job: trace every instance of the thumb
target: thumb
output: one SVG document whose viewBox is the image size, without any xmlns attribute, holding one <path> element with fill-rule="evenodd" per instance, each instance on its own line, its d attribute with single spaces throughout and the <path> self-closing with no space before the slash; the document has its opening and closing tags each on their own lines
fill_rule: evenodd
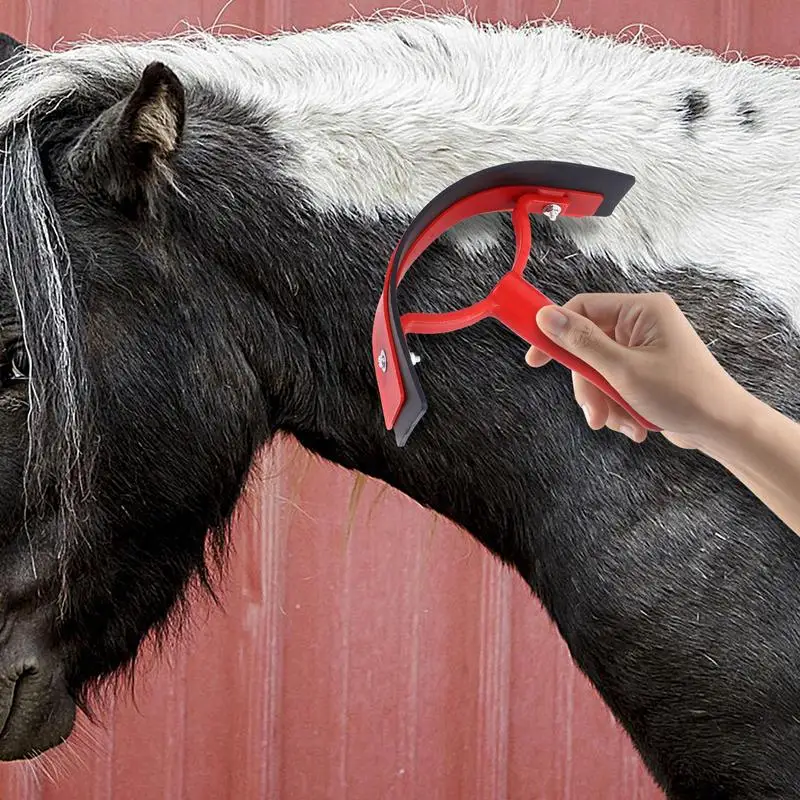
<svg viewBox="0 0 800 800">
<path fill-rule="evenodd" d="M 600 372 L 607 374 L 619 361 L 623 348 L 607 335 L 590 320 L 568 309 L 548 304 L 537 313 L 537 324 L 543 333 L 570 353 L 578 357 Z"/>
</svg>

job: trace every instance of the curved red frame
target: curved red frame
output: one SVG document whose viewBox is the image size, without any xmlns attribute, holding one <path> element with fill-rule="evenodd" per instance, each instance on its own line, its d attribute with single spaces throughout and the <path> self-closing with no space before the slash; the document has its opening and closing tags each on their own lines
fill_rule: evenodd
<svg viewBox="0 0 800 800">
<path fill-rule="evenodd" d="M 560 347 L 542 333 L 535 322 L 538 310 L 553 302 L 522 277 L 531 249 L 530 215 L 558 205 L 559 217 L 608 216 L 634 183 L 634 177 L 614 171 L 568 163 L 535 161 L 505 164 L 475 173 L 451 186 L 431 201 L 409 226 L 392 255 L 373 326 L 373 361 L 386 427 L 395 432 L 397 444 L 403 446 L 426 411 L 427 403 L 406 342 L 406 333 L 431 334 L 454 331 L 492 317 L 566 367 L 585 377 L 624 409 L 647 430 L 660 430 L 638 414 L 595 369 Z M 397 306 L 397 286 L 416 259 L 442 234 L 462 220 L 481 214 L 511 210 L 516 240 L 514 263 L 485 299 L 465 309 L 439 314 L 410 313 L 400 317 Z"/>
</svg>

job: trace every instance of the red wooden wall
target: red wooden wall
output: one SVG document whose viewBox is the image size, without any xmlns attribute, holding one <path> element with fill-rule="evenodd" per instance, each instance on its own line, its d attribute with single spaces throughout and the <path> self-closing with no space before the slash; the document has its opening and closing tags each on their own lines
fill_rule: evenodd
<svg viewBox="0 0 800 800">
<path fill-rule="evenodd" d="M 488 558 L 469 538 L 399 495 L 305 456 L 290 442 L 275 448 L 236 530 L 236 556 L 224 596 L 225 612 L 199 608 L 195 634 L 139 680 L 136 705 L 121 697 L 106 712 L 103 727 L 82 726 L 71 745 L 38 765 L 11 765 L 0 768 L 0 800 L 137 800 L 374 799 L 395 798 L 490 800 L 653 800 L 659 797 L 628 742 L 588 684 L 569 662 L 566 650 L 521 581 Z M 782 56 L 793 54 L 796 43 L 797 0 L 562 0 L 557 16 L 597 30 L 614 32 L 641 22 L 679 42 Z M 221 13 L 224 0 L 1 0 L 0 28 L 43 46 L 82 35 L 169 33 L 182 20 L 209 27 Z M 376 9 L 370 0 L 234 0 L 221 15 L 222 22 L 260 31 L 323 25 Z M 520 20 L 552 14 L 556 0 L 475 0 L 479 17 Z"/>
</svg>

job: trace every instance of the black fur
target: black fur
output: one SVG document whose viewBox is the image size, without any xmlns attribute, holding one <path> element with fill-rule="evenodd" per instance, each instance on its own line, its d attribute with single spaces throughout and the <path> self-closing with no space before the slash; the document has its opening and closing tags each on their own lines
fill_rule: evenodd
<svg viewBox="0 0 800 800">
<path fill-rule="evenodd" d="M 688 131 L 691 131 L 696 123 L 708 115 L 710 106 L 708 96 L 705 92 L 698 90 L 692 90 L 683 97 L 681 103 L 681 118 Z"/>
<path fill-rule="evenodd" d="M 53 626 L 53 646 L 74 697 L 132 660 L 145 634 L 163 624 L 197 578 L 206 579 L 207 530 L 216 553 L 225 551 L 225 527 L 255 453 L 277 433 L 286 432 L 323 457 L 385 481 L 458 523 L 523 576 L 549 612 L 575 659 L 632 737 L 650 770 L 671 798 L 785 798 L 797 796 L 800 779 L 800 541 L 718 465 L 654 437 L 640 448 L 609 432 L 589 432 L 576 409 L 567 371 L 557 366 L 532 371 L 523 364 L 524 344 L 491 322 L 451 335 L 414 339 L 430 410 L 406 447 L 399 450 L 383 427 L 370 358 L 371 325 L 387 259 L 409 220 L 389 213 L 372 223 L 349 214 L 319 216 L 282 168 L 294 155 L 261 121 L 198 90 L 187 93 L 182 141 L 167 166 L 180 194 L 152 173 L 151 214 L 131 214 L 97 190 L 108 182 L 112 165 L 80 158 L 90 124 L 137 87 L 96 88 L 91 115 L 74 98 L 35 126 L 50 194 L 71 255 L 87 377 L 80 396 L 91 417 L 96 456 L 81 513 L 87 545 L 76 539 L 66 561 L 69 604 L 63 617 L 54 612 L 59 580 L 56 564 L 24 582 L 26 543 L 18 528 L 4 529 L 5 586 L 16 580 Z M 664 271 L 651 278 L 625 278 L 613 263 L 585 258 L 550 226 L 537 223 L 531 269 L 540 287 L 558 301 L 581 291 L 669 290 L 736 378 L 782 410 L 796 417 L 800 341 L 788 318 L 733 281 L 717 280 L 698 270 Z M 498 248 L 489 258 L 464 257 L 449 236 L 431 247 L 400 287 L 403 309 L 438 310 L 462 306 L 481 297 L 509 262 L 513 238 L 505 218 Z M 19 495 L 22 444 L 10 445 L 10 465 L 0 465 L 0 481 Z M 3 442 L 24 427 L 24 409 L 3 411 Z M 34 529 L 37 556 L 48 550 L 54 536 L 43 520 Z M 34 348 L 46 375 L 58 376 L 45 342 Z M 19 756 L 20 748 L 0 737 L 0 755 Z M 93 142 L 93 153 L 109 154 L 115 142 Z M 6 297 L 2 316 L 13 319 L 13 306 Z M 46 492 L 37 511 L 47 520 Z M 741 331 L 746 329 L 748 351 L 743 358 Z"/>
<path fill-rule="evenodd" d="M 397 36 L 404 46 L 410 49 L 414 49 L 418 50 L 420 49 L 419 45 L 412 41 L 405 35 L 402 32 L 398 31 Z"/>
<path fill-rule="evenodd" d="M 752 127 L 757 123 L 759 115 L 757 108 L 750 102 L 745 101 L 740 103 L 737 109 L 737 115 L 742 126 L 746 128 Z"/>
<path fill-rule="evenodd" d="M 15 57 L 24 53 L 26 49 L 24 45 L 9 35 L 4 33 L 0 33 L 0 74 L 6 68 L 9 61 Z"/>
</svg>

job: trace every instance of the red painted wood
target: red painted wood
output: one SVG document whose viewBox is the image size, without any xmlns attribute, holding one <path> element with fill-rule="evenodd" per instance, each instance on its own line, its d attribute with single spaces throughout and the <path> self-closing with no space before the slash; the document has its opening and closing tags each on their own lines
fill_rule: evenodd
<svg viewBox="0 0 800 800">
<path fill-rule="evenodd" d="M 198 607 L 191 635 L 138 680 L 136 706 L 124 695 L 105 710 L 102 728 L 82 724 L 71 746 L 45 758 L 40 767 L 11 765 L 0 768 L 0 798 L 11 800 L 173 800 L 338 799 L 493 800 L 653 800 L 660 798 L 626 738 L 584 678 L 572 666 L 566 648 L 522 582 L 493 561 L 463 533 L 391 491 L 304 456 L 292 443 L 281 443 L 264 463 L 262 480 L 253 486 L 235 531 L 236 551 L 223 595 L 225 613 L 205 604 Z M 688 0 L 562 0 L 557 16 L 612 33 L 642 23 L 680 43 L 739 49 L 748 54 L 794 55 L 795 0 L 719 0 L 704 3 Z M 0 28 L 43 46 L 83 35 L 143 35 L 180 29 L 179 20 L 206 27 L 216 22 L 223 0 L 114 0 L 3 0 Z M 328 24 L 352 16 L 352 0 L 237 0 L 219 17 L 224 23 L 258 31 Z M 478 17 L 519 21 L 552 13 L 556 0 L 488 0 L 478 4 Z M 368 3 L 354 6 L 365 15 L 376 7 Z"/>
</svg>

